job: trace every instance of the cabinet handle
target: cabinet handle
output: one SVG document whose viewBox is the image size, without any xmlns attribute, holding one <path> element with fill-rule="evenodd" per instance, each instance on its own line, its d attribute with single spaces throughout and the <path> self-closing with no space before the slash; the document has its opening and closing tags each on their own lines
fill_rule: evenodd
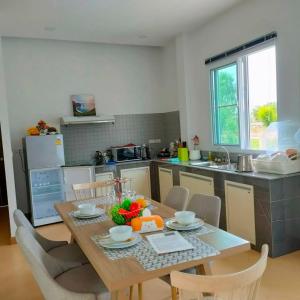
<svg viewBox="0 0 300 300">
<path fill-rule="evenodd" d="M 164 169 L 160 168 L 159 171 L 171 174 L 172 172 L 172 170 Z"/>
<path fill-rule="evenodd" d="M 235 184 L 231 183 L 227 183 L 227 186 L 230 186 L 236 188 L 242 189 L 248 191 L 248 193 L 251 193 L 251 188 L 243 186 L 242 186 Z"/>
<path fill-rule="evenodd" d="M 198 176 L 196 175 L 184 173 L 185 174 L 181 174 L 181 176 L 186 177 L 192 178 L 208 182 L 211 184 L 212 184 L 212 179 Z"/>
</svg>

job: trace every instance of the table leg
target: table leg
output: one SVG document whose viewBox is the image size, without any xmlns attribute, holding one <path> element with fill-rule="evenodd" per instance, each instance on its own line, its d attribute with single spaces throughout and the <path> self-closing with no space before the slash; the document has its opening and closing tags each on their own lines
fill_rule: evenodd
<svg viewBox="0 0 300 300">
<path fill-rule="evenodd" d="M 133 292 L 134 286 L 130 286 L 130 289 L 129 300 L 133 300 Z"/>
<path fill-rule="evenodd" d="M 171 290 L 172 300 L 177 300 L 177 288 L 175 287 L 171 287 Z"/>
<path fill-rule="evenodd" d="M 143 300 L 143 294 L 142 283 L 139 283 L 138 286 L 138 298 L 139 300 Z"/>
<path fill-rule="evenodd" d="M 118 300 L 119 298 L 119 291 L 115 291 L 111 292 L 111 300 Z"/>
<path fill-rule="evenodd" d="M 197 275 L 212 275 L 211 264 L 210 260 L 209 262 L 202 264 L 196 267 L 196 271 Z"/>
<path fill-rule="evenodd" d="M 127 289 L 125 290 L 121 290 L 113 291 L 112 290 L 111 295 L 110 299 L 113 300 L 128 300 L 128 291 Z M 131 293 L 131 290 L 130 291 Z"/>
</svg>

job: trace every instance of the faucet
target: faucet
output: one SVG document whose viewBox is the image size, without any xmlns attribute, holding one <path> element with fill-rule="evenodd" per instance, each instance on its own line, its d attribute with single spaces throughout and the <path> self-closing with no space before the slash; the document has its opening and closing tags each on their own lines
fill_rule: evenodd
<svg viewBox="0 0 300 300">
<path fill-rule="evenodd" d="M 230 155 L 229 151 L 228 150 L 225 146 L 219 146 L 223 149 L 224 149 L 227 155 L 227 161 L 229 168 L 231 166 Z"/>
</svg>

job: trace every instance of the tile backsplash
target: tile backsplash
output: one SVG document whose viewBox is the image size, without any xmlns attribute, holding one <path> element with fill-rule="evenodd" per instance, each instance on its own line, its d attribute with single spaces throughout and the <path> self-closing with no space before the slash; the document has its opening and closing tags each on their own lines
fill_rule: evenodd
<svg viewBox="0 0 300 300">
<path fill-rule="evenodd" d="M 161 143 L 150 144 L 150 148 L 151 156 L 156 155 L 159 149 L 163 147 L 168 146 L 170 141 L 177 140 L 180 136 L 180 130 L 179 111 L 163 113 L 140 114 L 120 115 L 115 115 L 115 124 L 85 124 L 79 125 L 61 126 L 61 131 L 64 136 L 64 143 L 66 164 L 70 164 L 93 163 L 93 158 L 97 150 L 103 151 L 112 146 L 114 146 L 132 143 L 139 145 L 144 144 L 149 144 L 150 139 L 160 139 Z"/>
</svg>

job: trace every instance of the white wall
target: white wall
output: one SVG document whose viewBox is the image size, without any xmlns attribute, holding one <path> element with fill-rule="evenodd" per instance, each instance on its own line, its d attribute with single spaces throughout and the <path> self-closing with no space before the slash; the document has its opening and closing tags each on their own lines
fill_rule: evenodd
<svg viewBox="0 0 300 300">
<path fill-rule="evenodd" d="M 59 117 L 72 114 L 70 94 L 90 93 L 95 95 L 97 112 L 111 114 L 150 113 L 165 112 L 178 110 L 176 87 L 177 83 L 175 57 L 176 51 L 174 42 L 169 44 L 165 48 L 157 47 L 125 46 L 90 43 L 67 42 L 61 41 L 11 38 L 4 38 L 2 43 L 7 90 L 9 116 L 12 121 L 10 127 L 14 157 L 14 165 L 18 203 L 18 207 L 24 211 L 28 211 L 28 204 L 25 199 L 26 188 L 24 172 L 19 154 L 21 147 L 21 138 L 25 135 L 26 129 L 36 123 L 39 119 L 43 119 L 55 126 L 59 126 Z"/>
<path fill-rule="evenodd" d="M 277 50 L 278 111 L 280 120 L 300 119 L 300 36 L 299 32 L 300 24 L 299 14 L 300 10 L 300 0 L 253 0 L 246 1 L 210 22 L 206 26 L 177 38 L 177 45 L 181 45 L 177 50 L 179 60 L 178 67 L 179 75 L 185 79 L 178 84 L 182 86 L 179 92 L 179 105 L 182 116 L 181 121 L 185 120 L 185 124 L 182 123 L 183 136 L 187 136 L 189 141 L 194 134 L 199 134 L 201 149 L 212 149 L 212 139 L 209 86 L 209 69 L 204 63 L 205 59 L 272 31 L 278 31 Z M 183 93 L 182 84 L 185 89 Z"/>
<path fill-rule="evenodd" d="M 163 47 L 162 52 L 162 64 L 163 86 L 162 94 L 163 96 L 163 102 L 161 103 L 163 111 L 173 111 L 178 110 L 178 102 L 177 79 L 176 56 L 176 41 L 172 40 Z"/>
<path fill-rule="evenodd" d="M 15 186 L 13 168 L 12 153 L 10 136 L 9 125 L 9 120 L 8 116 L 7 103 L 5 83 L 5 79 L 3 70 L 2 49 L 1 47 L 2 41 L 0 37 L 0 108 L 1 106 L 0 113 L 0 120 L 2 136 L 4 156 L 6 176 L 7 191 L 9 210 L 10 223 L 11 235 L 14 236 L 16 228 L 15 224 L 13 220 L 13 213 L 16 208 L 16 201 Z"/>
<path fill-rule="evenodd" d="M 172 102 L 163 100 L 163 64 L 162 49 L 158 47 L 147 47 L 108 45 L 102 44 L 66 42 L 49 40 L 44 40 L 5 38 L 3 42 L 3 52 L 9 104 L 9 115 L 14 121 L 11 125 L 11 133 L 14 148 L 20 146 L 20 137 L 24 135 L 25 129 L 35 123 L 38 119 L 42 118 L 57 126 L 60 115 L 71 115 L 71 108 L 70 95 L 75 93 L 90 93 L 95 95 L 96 100 L 97 112 L 112 114 L 147 113 L 168 111 L 176 109 Z M 24 114 L 20 114 L 20 110 L 24 110 Z"/>
</svg>

